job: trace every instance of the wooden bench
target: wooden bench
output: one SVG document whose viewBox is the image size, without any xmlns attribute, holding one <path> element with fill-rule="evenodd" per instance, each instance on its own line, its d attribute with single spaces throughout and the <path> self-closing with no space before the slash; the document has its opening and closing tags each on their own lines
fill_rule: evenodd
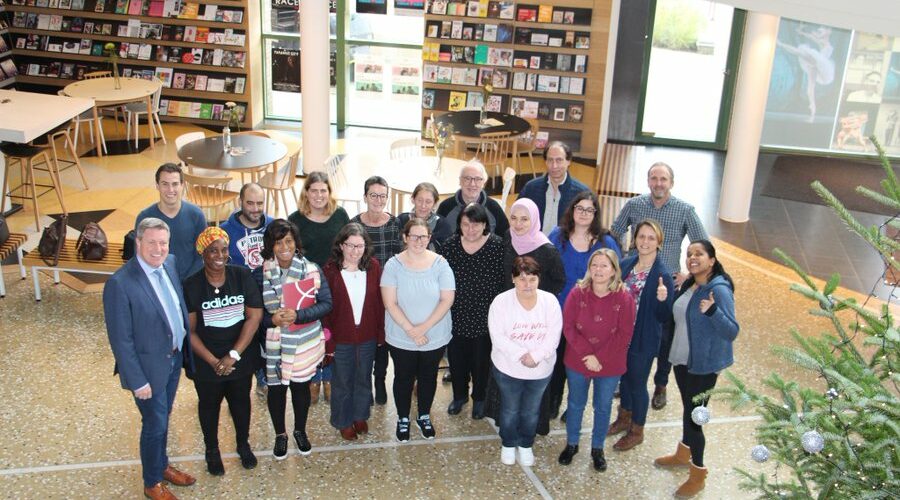
<svg viewBox="0 0 900 500">
<path fill-rule="evenodd" d="M 10 233 L 9 239 L 0 246 L 0 263 L 14 253 L 17 254 L 21 277 L 22 279 L 26 279 L 26 271 L 23 265 L 23 256 L 21 247 L 27 239 L 26 234 L 16 233 Z M 0 298 L 5 298 L 6 292 L 5 284 L 2 271 L 2 267 L 0 267 Z"/>
<path fill-rule="evenodd" d="M 108 251 L 105 258 L 99 261 L 90 261 L 81 259 L 75 248 L 76 241 L 67 239 L 60 253 L 58 266 L 48 265 L 35 248 L 21 259 L 22 264 L 31 267 L 36 301 L 41 301 L 41 295 L 38 272 L 42 270 L 53 271 L 54 283 L 58 284 L 60 280 L 59 272 L 70 272 L 111 275 L 121 267 L 126 261 L 122 259 L 122 253 L 123 247 L 121 243 L 108 242 Z"/>
</svg>

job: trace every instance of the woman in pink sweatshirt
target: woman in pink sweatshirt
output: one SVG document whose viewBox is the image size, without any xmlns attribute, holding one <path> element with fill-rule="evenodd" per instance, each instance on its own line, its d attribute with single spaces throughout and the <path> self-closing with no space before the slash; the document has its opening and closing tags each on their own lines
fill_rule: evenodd
<svg viewBox="0 0 900 500">
<path fill-rule="evenodd" d="M 588 390 L 593 380 L 593 401 L 594 419 L 592 435 L 591 454 L 594 469 L 601 472 L 607 469 L 603 448 L 609 424 L 613 394 L 621 376 L 626 370 L 626 357 L 634 329 L 636 309 L 634 299 L 624 288 L 617 254 L 612 249 L 604 248 L 594 252 L 590 258 L 586 275 L 571 291 L 565 302 L 563 315 L 564 321 L 563 333 L 567 343 L 564 360 L 569 388 L 566 428 L 567 432 L 567 445 L 558 458 L 561 465 L 569 465 L 577 452 L 583 414 L 587 402 Z"/>
<path fill-rule="evenodd" d="M 502 443 L 501 462 L 507 465 L 515 464 L 517 455 L 520 465 L 529 466 L 535 464 L 532 449 L 537 426 L 539 408 L 544 391 L 550 379 L 556 358 L 556 350 L 561 336 L 562 316 L 558 301 L 553 294 L 539 289 L 541 267 L 534 258 L 526 256 L 513 259 L 512 276 L 514 288 L 498 295 L 493 301 L 489 310 L 488 323 L 492 346 L 493 377 L 500 391 L 501 403 L 498 421 Z"/>
</svg>

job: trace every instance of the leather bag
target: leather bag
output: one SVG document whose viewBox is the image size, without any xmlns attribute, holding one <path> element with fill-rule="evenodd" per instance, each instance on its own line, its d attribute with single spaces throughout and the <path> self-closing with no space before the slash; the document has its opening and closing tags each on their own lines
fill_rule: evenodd
<svg viewBox="0 0 900 500">
<path fill-rule="evenodd" d="M 108 249 L 108 240 L 106 234 L 96 222 L 89 222 L 84 227 L 76 243 L 76 251 L 79 257 L 84 260 L 92 260 L 94 261 L 101 260 L 106 256 Z"/>
<path fill-rule="evenodd" d="M 67 227 L 68 215 L 63 215 L 60 219 L 55 221 L 48 226 L 44 230 L 38 246 L 39 254 L 48 265 L 53 266 L 58 265 L 59 255 L 65 242 Z"/>
<path fill-rule="evenodd" d="M 0 214 L 0 245 L 2 245 L 9 239 L 10 235 L 9 228 L 7 223 L 4 217 Z"/>
<path fill-rule="evenodd" d="M 123 243 L 122 258 L 126 261 L 132 258 L 135 254 L 135 246 L 136 234 L 135 230 L 131 230 L 124 236 Z"/>
</svg>

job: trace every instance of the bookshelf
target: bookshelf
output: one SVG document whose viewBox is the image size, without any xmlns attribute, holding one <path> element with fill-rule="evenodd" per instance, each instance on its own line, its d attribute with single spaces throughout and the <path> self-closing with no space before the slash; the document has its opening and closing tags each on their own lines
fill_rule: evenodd
<svg viewBox="0 0 900 500">
<path fill-rule="evenodd" d="M 611 0 L 430 0 L 426 3 L 423 54 L 423 89 L 422 118 L 423 128 L 431 115 L 459 109 L 480 109 L 484 98 L 482 91 L 484 84 L 490 82 L 494 89 L 486 106 L 489 111 L 500 111 L 540 120 L 540 142 L 559 140 L 567 142 L 577 157 L 596 159 L 604 84 L 610 20 Z"/>
<path fill-rule="evenodd" d="M 252 128 L 253 117 L 261 113 L 260 99 L 251 83 L 252 35 L 249 0 L 4 0 L 6 4 L 10 47 L 18 72 L 17 87 L 27 90 L 52 92 L 82 78 L 84 73 L 111 68 L 107 52 L 108 47 L 117 53 L 119 70 L 122 75 L 152 79 L 157 78 L 164 82 L 159 112 L 163 119 L 214 125 L 222 125 L 224 104 L 229 101 L 235 102 L 244 128 Z"/>
<path fill-rule="evenodd" d="M 12 57 L 11 42 L 8 26 L 7 15 L 5 9 L 5 0 L 0 0 L 0 89 L 11 87 L 16 81 L 17 68 Z"/>
</svg>

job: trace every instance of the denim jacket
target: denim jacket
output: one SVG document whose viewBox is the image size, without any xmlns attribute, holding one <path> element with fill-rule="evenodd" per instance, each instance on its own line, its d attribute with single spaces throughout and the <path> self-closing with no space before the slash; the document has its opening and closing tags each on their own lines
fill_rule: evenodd
<svg viewBox="0 0 900 500">
<path fill-rule="evenodd" d="M 694 291 L 687 308 L 687 328 L 690 351 L 687 365 L 689 373 L 700 375 L 720 372 L 734 363 L 732 344 L 740 330 L 735 315 L 733 291 L 727 281 L 721 276 L 716 276 L 710 282 Z M 709 296 L 711 291 L 716 302 L 705 314 L 700 312 L 700 300 Z M 675 298 L 676 301 L 685 290 L 680 290 Z M 669 328 L 669 335 L 674 335 L 674 328 Z"/>
</svg>

